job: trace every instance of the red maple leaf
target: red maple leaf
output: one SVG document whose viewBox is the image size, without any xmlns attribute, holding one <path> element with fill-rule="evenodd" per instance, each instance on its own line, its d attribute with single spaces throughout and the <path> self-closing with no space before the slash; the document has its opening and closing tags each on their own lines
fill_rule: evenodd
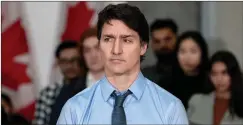
<svg viewBox="0 0 243 125">
<path fill-rule="evenodd" d="M 62 40 L 79 40 L 81 35 L 84 31 L 86 29 L 90 27 L 89 23 L 94 13 L 94 10 L 88 9 L 85 1 L 80 1 L 82 2 L 78 2 L 75 6 L 69 7 L 68 12 L 67 20 L 66 24 L 66 28 L 62 36 Z"/>
<path fill-rule="evenodd" d="M 2 49 L 2 68 L 1 72 L 2 78 L 2 84 L 7 87 L 14 90 L 17 90 L 19 85 L 24 84 L 30 82 L 30 80 L 26 73 L 26 68 L 28 67 L 24 64 L 21 64 L 14 61 L 14 58 L 18 55 L 28 52 L 28 47 L 27 43 L 24 29 L 22 28 L 20 20 L 19 20 L 14 23 L 7 29 L 3 32 L 2 33 Z"/>
</svg>

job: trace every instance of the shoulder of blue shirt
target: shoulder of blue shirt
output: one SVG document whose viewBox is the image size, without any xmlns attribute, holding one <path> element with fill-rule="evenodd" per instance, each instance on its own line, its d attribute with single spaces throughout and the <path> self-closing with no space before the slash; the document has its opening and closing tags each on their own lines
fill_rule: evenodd
<svg viewBox="0 0 243 125">
<path fill-rule="evenodd" d="M 148 86 L 145 87 L 152 87 L 156 92 L 159 97 L 160 101 L 163 105 L 168 105 L 168 106 L 173 103 L 175 103 L 179 101 L 181 104 L 181 101 L 176 97 L 164 89 L 159 86 L 155 83 L 146 78 L 145 79 L 146 81 Z M 67 101 L 66 103 L 69 103 L 71 105 L 76 105 L 74 104 L 81 105 L 79 104 L 85 105 L 87 104 L 92 95 L 95 90 L 99 85 L 101 80 L 100 80 L 98 81 L 97 82 L 97 83 L 90 87 L 85 89 L 82 91 L 78 93 Z"/>
</svg>

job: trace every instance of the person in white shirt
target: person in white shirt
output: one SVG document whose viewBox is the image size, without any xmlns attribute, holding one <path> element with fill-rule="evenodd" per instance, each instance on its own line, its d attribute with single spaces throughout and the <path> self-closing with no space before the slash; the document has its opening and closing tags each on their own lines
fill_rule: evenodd
<svg viewBox="0 0 243 125">
<path fill-rule="evenodd" d="M 228 124 L 229 125 L 243 125 L 243 97 L 242 99 L 243 93 L 243 81 L 242 74 L 240 70 L 240 67 L 235 56 L 231 52 L 227 51 L 218 51 L 213 55 L 211 59 L 209 69 L 210 67 L 210 74 L 209 72 L 210 80 L 209 85 L 213 88 L 211 93 L 207 94 L 197 94 L 192 97 L 189 102 L 188 117 L 191 123 L 199 125 L 199 124 L 222 125 Z"/>
<path fill-rule="evenodd" d="M 104 74 L 104 62 L 102 59 L 98 43 L 97 33 L 97 29 L 95 28 L 89 28 L 85 30 L 81 36 L 79 43 L 79 50 L 81 54 L 81 59 L 83 59 L 86 70 L 86 75 L 78 80 L 78 82 L 84 82 L 84 88 L 77 89 L 77 92 L 79 92 L 83 90 L 85 88 L 90 87 L 96 83 Z"/>
</svg>

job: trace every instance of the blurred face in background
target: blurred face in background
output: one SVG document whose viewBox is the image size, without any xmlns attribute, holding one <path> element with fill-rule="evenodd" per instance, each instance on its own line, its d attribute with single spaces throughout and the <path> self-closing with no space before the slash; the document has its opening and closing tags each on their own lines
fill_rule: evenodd
<svg viewBox="0 0 243 125">
<path fill-rule="evenodd" d="M 193 39 L 188 38 L 188 39 L 183 40 L 180 45 L 179 48 L 179 52 L 178 50 L 177 56 L 180 66 L 185 73 L 193 73 L 198 70 L 197 69 L 200 64 L 201 60 L 201 50 L 197 43 L 195 43 Z"/>
<path fill-rule="evenodd" d="M 60 55 L 58 59 L 58 63 L 61 70 L 63 74 L 66 79 L 71 79 L 76 77 L 80 74 L 81 70 L 80 65 L 80 56 L 78 50 L 78 48 L 67 48 L 63 50 L 60 53 Z"/>
<path fill-rule="evenodd" d="M 90 72 L 91 71 L 95 72 L 102 71 L 104 67 L 104 63 L 102 59 L 101 54 L 98 43 L 98 41 L 97 37 L 93 36 L 91 37 L 87 37 L 89 38 L 84 39 L 83 44 L 83 53 L 85 61 L 86 64 Z"/>
<path fill-rule="evenodd" d="M 174 48 L 175 48 L 176 38 L 176 34 L 169 28 L 161 28 L 163 29 L 158 29 L 153 31 L 152 34 L 152 38 L 151 45 L 153 46 L 151 46 L 156 55 L 157 56 L 164 55 L 162 54 L 167 54 L 173 52 Z"/>
<path fill-rule="evenodd" d="M 229 90 L 230 84 L 231 79 L 229 74 L 228 74 L 226 65 L 222 62 L 215 62 L 212 66 L 210 74 L 210 78 L 212 83 L 214 84 L 214 88 L 215 87 L 217 92 L 227 92 Z"/>
</svg>

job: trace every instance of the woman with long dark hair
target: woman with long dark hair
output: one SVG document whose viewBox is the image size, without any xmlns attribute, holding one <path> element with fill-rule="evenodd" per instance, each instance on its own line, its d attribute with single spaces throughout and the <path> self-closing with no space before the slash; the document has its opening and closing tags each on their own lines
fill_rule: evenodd
<svg viewBox="0 0 243 125">
<path fill-rule="evenodd" d="M 211 124 L 215 125 L 228 124 L 243 124 L 243 81 L 242 74 L 240 70 L 240 67 L 235 57 L 231 52 L 225 51 L 219 51 L 213 55 L 211 59 L 209 67 L 210 69 L 210 76 L 209 85 L 213 86 L 212 87 L 214 91 L 209 94 L 200 94 L 194 95 L 191 99 L 189 103 L 188 115 L 189 119 L 192 123 L 199 124 Z"/>
<path fill-rule="evenodd" d="M 206 43 L 203 37 L 199 32 L 195 31 L 188 31 L 181 34 L 178 38 L 175 49 L 175 55 L 176 59 L 175 61 L 175 65 L 173 68 L 172 77 L 169 81 L 169 82 L 165 88 L 167 90 L 181 100 L 183 104 L 186 109 L 188 108 L 188 102 L 192 95 L 203 92 L 204 90 L 204 84 L 206 80 L 207 76 L 208 58 L 208 48 Z"/>
</svg>

